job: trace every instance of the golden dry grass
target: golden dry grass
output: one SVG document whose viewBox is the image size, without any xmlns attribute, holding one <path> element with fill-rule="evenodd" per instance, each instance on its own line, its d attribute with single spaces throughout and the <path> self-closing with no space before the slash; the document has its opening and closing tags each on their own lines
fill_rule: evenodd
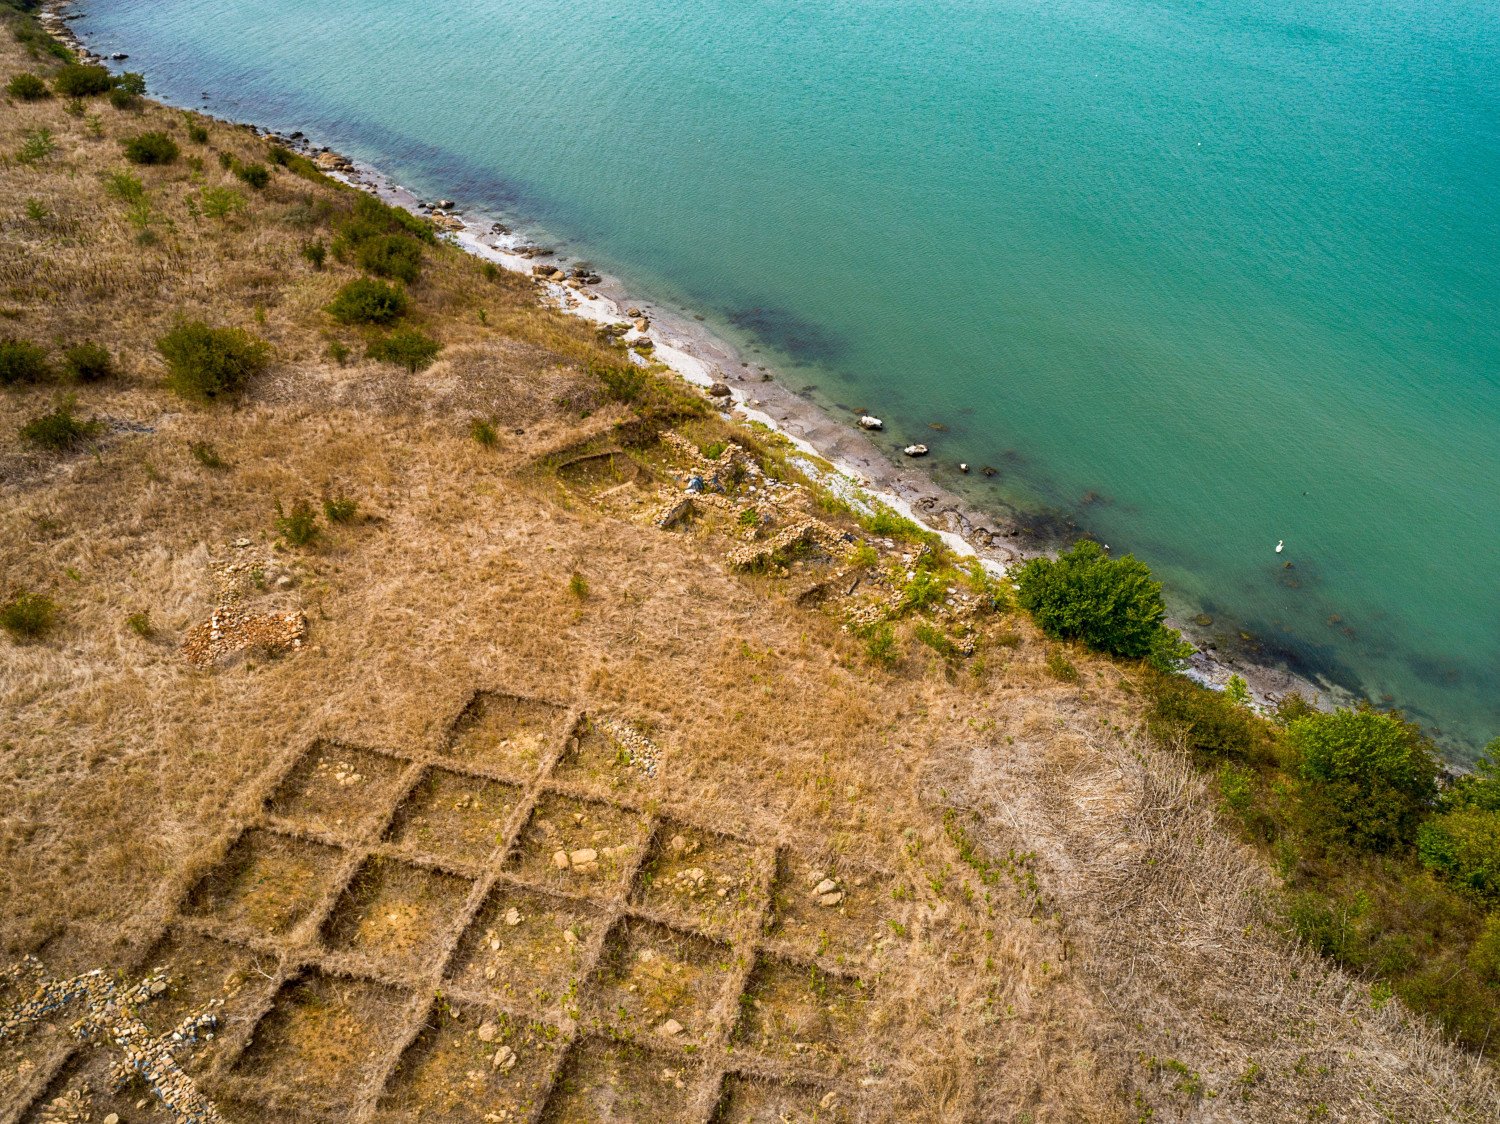
<svg viewBox="0 0 1500 1124">
<path fill-rule="evenodd" d="M 871 870 L 908 889 L 855 1057 L 870 1082 L 869 1118 L 899 1120 L 1363 1119 L 1488 1119 L 1499 1107 L 1492 1075 L 1350 981 L 1285 946 L 1258 905 L 1269 877 L 1222 833 L 1181 754 L 1142 742 L 1128 685 L 1114 666 L 1075 654 L 1082 681 L 1065 686 L 1046 674 L 1044 643 L 1013 618 L 988 627 L 1021 637 L 1015 648 L 980 642 L 982 661 L 953 663 L 914 645 L 893 671 L 874 666 L 830 614 L 796 606 L 779 580 L 731 573 L 724 538 L 705 529 L 674 535 L 608 513 L 531 465 L 623 419 L 580 367 L 605 351 L 586 328 L 536 306 L 529 282 L 486 279 L 454 250 L 432 251 L 414 294 L 417 321 L 447 345 L 439 363 L 417 377 L 359 360 L 358 336 L 319 311 L 352 269 L 312 270 L 297 250 L 328 227 L 301 225 L 307 213 L 348 207 L 349 192 L 279 172 L 263 194 L 241 188 L 206 150 L 201 178 L 187 163 L 139 171 L 151 197 L 153 245 L 103 191 L 102 175 L 125 168 L 116 138 L 149 127 L 179 128 L 176 111 L 119 112 L 98 101 L 99 138 L 56 99 L 0 114 L 0 152 L 14 152 L 27 129 L 52 127 L 60 150 L 41 164 L 0 169 L 0 332 L 54 344 L 97 338 L 121 357 L 122 380 L 78 391 L 82 411 L 116 423 L 91 453 L 43 456 L 21 446 L 16 427 L 48 405 L 55 388 L 8 389 L 0 397 L 0 568 L 6 588 L 44 592 L 62 606 L 60 626 L 40 642 L 0 642 L 0 943 L 6 958 L 35 950 L 58 970 L 119 964 L 154 939 L 172 894 L 272 764 L 319 736 L 364 746 L 437 749 L 476 687 L 489 687 L 633 720 L 663 751 L 649 796 L 689 819 L 764 846 L 791 846 L 832 869 Z M 245 593 L 250 605 L 306 611 L 309 645 L 294 655 L 195 670 L 176 649 L 218 601 L 210 559 L 255 558 L 273 579 Z M 274 344 L 275 365 L 236 405 L 204 409 L 167 395 L 152 341 L 181 314 L 248 328 Z M 303 550 L 275 542 L 273 503 L 351 495 L 362 515 Z M 228 221 L 193 218 L 187 206 L 208 184 L 243 189 L 248 208 Z M 271 1026 L 241 1067 L 321 1032 L 291 1020 Z M 371 957 L 384 947 L 355 901 L 338 931 Z M 212 148 L 263 159 L 264 141 L 215 123 Z M 797 1032 L 797 1006 L 770 1006 L 746 1034 Z M 501 444 L 485 449 L 467 436 L 472 416 L 493 418 Z M 767 995 L 795 987 L 772 963 L 753 975 Z M 621 1062 L 599 1047 L 568 1063 L 604 1073 Z M 342 367 L 324 357 L 330 336 L 354 345 L 356 361 Z M 0 45 L 0 78 L 29 63 L 9 39 Z M 205 467 L 190 448 L 209 442 L 226 466 Z M 142 638 L 124 620 L 147 611 L 154 631 Z M 769 937 L 800 955 L 796 926 Z M 28 218 L 26 200 L 40 199 L 53 219 Z"/>
</svg>

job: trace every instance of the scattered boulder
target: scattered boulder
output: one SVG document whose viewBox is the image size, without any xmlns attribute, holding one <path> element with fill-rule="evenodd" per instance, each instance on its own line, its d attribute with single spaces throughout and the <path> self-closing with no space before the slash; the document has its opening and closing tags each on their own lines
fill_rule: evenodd
<svg viewBox="0 0 1500 1124">
<path fill-rule="evenodd" d="M 883 422 L 880 418 L 869 415 L 864 415 L 859 418 L 859 424 L 862 429 L 873 431 L 883 430 Z"/>
<path fill-rule="evenodd" d="M 478 1028 L 477 1036 L 481 1042 L 488 1043 L 494 1042 L 499 1035 L 499 1025 L 491 1021 L 486 1021 Z"/>
<path fill-rule="evenodd" d="M 714 382 L 707 390 L 708 396 L 715 398 L 728 398 L 732 396 L 731 390 L 724 382 Z"/>
<path fill-rule="evenodd" d="M 657 1027 L 657 1033 L 664 1037 L 671 1038 L 680 1035 L 684 1029 L 681 1023 L 674 1019 L 669 1018 Z"/>
<path fill-rule="evenodd" d="M 492 1069 L 499 1070 L 510 1070 L 517 1064 L 518 1056 L 512 1048 L 506 1045 L 502 1045 L 497 1050 L 491 1061 Z"/>
<path fill-rule="evenodd" d="M 924 444 L 919 443 L 906 446 L 903 450 L 904 454 L 909 457 L 916 458 L 922 457 L 928 455 L 929 451 L 928 447 Z"/>
</svg>

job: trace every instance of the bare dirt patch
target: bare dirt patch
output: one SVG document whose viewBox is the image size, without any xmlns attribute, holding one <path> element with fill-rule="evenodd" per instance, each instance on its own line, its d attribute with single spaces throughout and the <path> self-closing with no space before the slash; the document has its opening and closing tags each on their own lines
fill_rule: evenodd
<svg viewBox="0 0 1500 1124">
<path fill-rule="evenodd" d="M 324 741 L 313 746 L 271 796 L 266 809 L 273 815 L 308 830 L 342 835 L 359 831 L 384 811 L 383 799 L 393 792 L 405 763 L 377 752 Z"/>
<path fill-rule="evenodd" d="M 231 848 L 223 863 L 203 877 L 190 895 L 185 911 L 188 916 L 210 917 L 231 927 L 247 930 L 253 935 L 277 935 L 286 933 L 307 917 L 331 886 L 341 852 L 334 848 L 256 828 L 243 834 Z"/>
<path fill-rule="evenodd" d="M 702 1078 L 699 1067 L 679 1055 L 662 1053 L 629 1042 L 587 1038 L 572 1047 L 541 1119 L 549 1124 L 649 1124 L 692 1119 L 691 1107 Z"/>
<path fill-rule="evenodd" d="M 623 893 L 622 876 L 635 867 L 647 838 L 647 823 L 640 815 L 613 805 L 550 794 L 538 802 L 522 834 L 511 866 L 519 877 L 542 886 L 576 892 L 595 891 L 602 887 L 616 887 Z"/>
<path fill-rule="evenodd" d="M 504 844 L 507 822 L 521 800 L 522 792 L 518 787 L 440 768 L 428 769 L 411 793 L 402 801 L 385 839 L 401 847 L 439 858 L 477 865 L 492 857 Z"/>
<path fill-rule="evenodd" d="M 516 1124 L 533 1119 L 550 1086 L 563 1038 L 555 1027 L 480 1008 L 452 1005 L 440 1001 L 429 1011 L 421 1033 L 403 1055 L 379 1103 L 375 1118 L 379 1124 L 439 1120 L 456 1124 Z"/>
<path fill-rule="evenodd" d="M 448 972 L 450 980 L 470 992 L 491 997 L 507 1007 L 558 1017 L 566 1000 L 576 1005 L 576 998 L 587 964 L 584 953 L 601 925 L 601 910 L 587 902 L 499 882 L 466 932 Z"/>
<path fill-rule="evenodd" d="M 368 859 L 341 896 L 323 930 L 323 939 L 330 950 L 362 953 L 387 971 L 414 973 L 432 969 L 472 884 L 456 875 L 441 873 L 389 859 Z"/>
<path fill-rule="evenodd" d="M 765 873 L 771 862 L 770 850 L 730 837 L 700 830 L 670 819 L 658 826 L 647 861 L 638 873 L 631 901 L 648 910 L 712 931 L 726 934 L 735 933 L 761 915 L 766 897 Z"/>
<path fill-rule="evenodd" d="M 908 910 L 903 903 L 911 898 L 910 888 L 893 878 L 848 864 L 822 863 L 795 852 L 783 851 L 778 859 L 768 934 L 801 956 L 828 957 L 840 964 L 866 964 L 890 941 Z"/>
<path fill-rule="evenodd" d="M 555 751 L 564 736 L 567 714 L 562 708 L 542 701 L 481 690 L 475 694 L 455 723 L 452 735 L 443 752 L 456 761 L 482 767 L 519 780 L 529 780 Z"/>
<path fill-rule="evenodd" d="M 677 1045 L 702 1044 L 714 1033 L 713 1016 L 722 994 L 734 977 L 735 955 L 729 946 L 651 922 L 626 919 L 608 937 L 595 990 L 595 1018 L 615 1030 L 640 1039 L 655 1038 Z"/>
</svg>

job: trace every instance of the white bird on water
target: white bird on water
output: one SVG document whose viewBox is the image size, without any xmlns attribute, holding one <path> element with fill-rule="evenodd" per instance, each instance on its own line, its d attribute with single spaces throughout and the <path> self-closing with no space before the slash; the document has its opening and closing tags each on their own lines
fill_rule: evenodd
<svg viewBox="0 0 1500 1124">
<path fill-rule="evenodd" d="M 1281 553 L 1283 550 L 1284 540 L 1279 540 L 1275 548 L 1275 553 Z"/>
</svg>

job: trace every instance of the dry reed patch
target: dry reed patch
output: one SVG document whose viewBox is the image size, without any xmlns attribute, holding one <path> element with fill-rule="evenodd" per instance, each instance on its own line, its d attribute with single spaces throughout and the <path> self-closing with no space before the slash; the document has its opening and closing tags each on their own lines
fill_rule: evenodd
<svg viewBox="0 0 1500 1124">
<path fill-rule="evenodd" d="M 167 990 L 139 1009 L 140 1020 L 155 1034 L 170 1033 L 188 1015 L 206 1010 L 212 1001 L 221 1004 L 215 1011 L 219 1021 L 212 1037 L 201 1044 L 191 1056 L 181 1059 L 187 1072 L 199 1071 L 212 1061 L 218 1043 L 227 1037 L 237 1038 L 233 1028 L 252 1018 L 275 977 L 277 958 L 191 932 L 171 931 L 155 946 L 145 963 L 152 967 L 165 967 L 169 973 Z"/>
<path fill-rule="evenodd" d="M 445 755 L 458 761 L 494 770 L 520 780 L 532 777 L 562 741 L 567 711 L 550 703 L 492 692 L 482 691 L 475 694 L 455 723 L 452 736 L 444 750 Z"/>
<path fill-rule="evenodd" d="M 473 993 L 484 995 L 503 1005 L 544 1015 L 559 1014 L 564 1001 L 575 1001 L 585 967 L 585 950 L 602 923 L 599 909 L 586 902 L 527 889 L 503 881 L 497 884 L 464 936 L 447 974 L 456 986 Z"/>
<path fill-rule="evenodd" d="M 771 860 L 769 849 L 669 820 L 658 825 L 648 859 L 638 873 L 631 900 L 646 909 L 657 911 L 694 926 L 722 934 L 733 933 L 759 918 L 765 902 L 765 871 Z"/>
<path fill-rule="evenodd" d="M 578 723 L 568 740 L 563 754 L 552 772 L 553 779 L 612 796 L 640 790 L 649 783 L 649 778 L 629 748 L 599 721 L 586 717 Z"/>
<path fill-rule="evenodd" d="M 512 864 L 513 871 L 525 880 L 551 888 L 580 892 L 615 886 L 635 863 L 647 840 L 648 824 L 641 816 L 613 805 L 548 794 L 539 801 L 523 831 Z"/>
<path fill-rule="evenodd" d="M 468 880 L 389 859 L 373 858 L 366 861 L 340 897 L 323 928 L 323 941 L 331 951 L 351 951 L 368 955 L 383 970 L 416 973 L 432 968 L 472 886 Z"/>
<path fill-rule="evenodd" d="M 667 1054 L 628 1042 L 583 1038 L 569 1052 L 540 1119 L 549 1124 L 661 1124 L 692 1119 L 691 1108 L 703 1077 L 700 1068 L 677 1054 Z"/>
<path fill-rule="evenodd" d="M 763 954 L 759 956 L 740 1004 L 740 1017 L 732 1039 L 738 1047 L 797 1065 L 829 1072 L 841 1072 L 858 1054 L 861 1041 L 867 1028 L 865 1014 L 873 994 L 862 980 L 826 972 L 814 964 L 798 963 Z"/>
<path fill-rule="evenodd" d="M 343 854 L 339 849 L 255 828 L 240 835 L 221 864 L 202 878 L 190 894 L 183 913 L 192 916 L 209 917 L 259 935 L 279 935 L 288 932 L 306 917 L 332 885 L 333 876 Z"/>
<path fill-rule="evenodd" d="M 596 1018 L 616 1031 L 637 1038 L 653 1037 L 678 1044 L 703 1044 L 712 1034 L 711 1018 L 717 1001 L 732 976 L 736 961 L 730 946 L 648 921 L 626 917 L 610 933 L 601 959 L 594 997 Z"/>
<path fill-rule="evenodd" d="M 238 1075 L 257 1080 L 276 1095 L 306 1106 L 333 1109 L 351 1104 L 376 1076 L 392 1045 L 409 999 L 404 993 L 376 984 L 312 972 L 285 983 L 233 1069 Z"/>
<path fill-rule="evenodd" d="M 557 1028 L 475 1008 L 438 1002 L 429 1012 L 423 1029 L 402 1057 L 387 1086 L 374 1118 L 377 1124 L 438 1120 L 455 1124 L 515 1124 L 533 1119 L 547 1093 L 557 1055 L 564 1043 Z"/>
<path fill-rule="evenodd" d="M 371 820 L 384 813 L 406 763 L 377 752 L 324 741 L 311 747 L 267 801 L 267 812 L 309 830 L 344 835 L 355 833 L 368 826 Z"/>
<path fill-rule="evenodd" d="M 389 842 L 411 850 L 464 863 L 482 863 L 504 844 L 507 821 L 521 800 L 521 788 L 436 767 L 428 769 L 399 807 L 385 836 Z"/>
<path fill-rule="evenodd" d="M 912 900 L 910 890 L 899 880 L 845 863 L 831 864 L 790 851 L 783 851 L 778 857 L 767 934 L 804 956 L 829 957 L 841 964 L 867 964 L 889 942 L 906 912 L 903 902 Z"/>
<path fill-rule="evenodd" d="M 780 1082 L 732 1073 L 725 1076 L 720 1098 L 711 1117 L 711 1124 L 846 1124 L 853 1119 L 846 1094 L 812 1085 Z"/>
</svg>

